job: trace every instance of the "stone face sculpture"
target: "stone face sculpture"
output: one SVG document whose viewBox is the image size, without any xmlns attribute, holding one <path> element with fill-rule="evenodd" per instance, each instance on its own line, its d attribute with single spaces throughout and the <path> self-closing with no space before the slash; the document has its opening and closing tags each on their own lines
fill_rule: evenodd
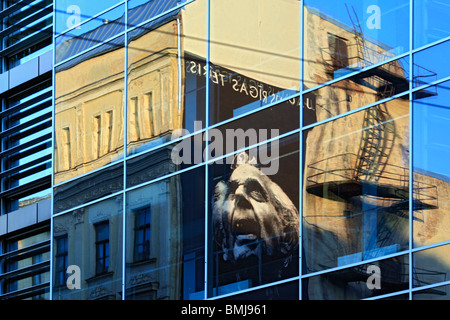
<svg viewBox="0 0 450 320">
<path fill-rule="evenodd" d="M 299 217 L 298 210 L 283 190 L 258 168 L 254 162 L 249 160 L 246 155 L 239 154 L 231 166 L 232 173 L 228 181 L 221 181 L 216 184 L 213 202 L 213 217 L 214 239 L 217 246 L 223 253 L 222 261 L 236 263 L 255 258 L 270 264 L 270 273 L 281 275 L 291 262 L 292 256 L 298 254 L 298 239 Z M 271 263 L 276 261 L 280 263 Z"/>
</svg>

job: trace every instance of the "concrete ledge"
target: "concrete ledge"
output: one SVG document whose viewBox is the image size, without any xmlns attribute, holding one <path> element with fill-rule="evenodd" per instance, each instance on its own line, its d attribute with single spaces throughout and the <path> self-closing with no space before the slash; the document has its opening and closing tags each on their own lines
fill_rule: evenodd
<svg viewBox="0 0 450 320">
<path fill-rule="evenodd" d="M 6 235 L 11 232 L 19 230 L 47 220 L 50 220 L 51 216 L 51 199 L 46 199 L 39 202 L 1 216 L 0 217 L 0 236 Z"/>
<path fill-rule="evenodd" d="M 2 93 L 8 90 L 9 88 L 9 71 L 3 72 L 5 73 L 0 74 L 0 93 Z"/>
<path fill-rule="evenodd" d="M 37 203 L 37 221 L 38 223 L 43 221 L 48 220 L 51 218 L 51 199 L 44 199 L 46 200 L 42 200 Z"/>
<path fill-rule="evenodd" d="M 4 215 L 0 216 L 0 236 L 5 235 L 7 232 L 7 215 Z"/>
<path fill-rule="evenodd" d="M 18 230 L 37 223 L 37 204 L 34 204 L 10 213 L 8 215 L 8 223 L 7 228 L 8 233 L 14 231 Z"/>
<path fill-rule="evenodd" d="M 41 75 L 52 70 L 53 62 L 53 50 L 51 50 L 39 56 L 39 75 Z"/>
<path fill-rule="evenodd" d="M 20 65 L 10 70 L 9 71 L 9 87 L 11 88 L 19 85 L 31 80 L 39 75 L 39 57 L 37 57 Z"/>
</svg>

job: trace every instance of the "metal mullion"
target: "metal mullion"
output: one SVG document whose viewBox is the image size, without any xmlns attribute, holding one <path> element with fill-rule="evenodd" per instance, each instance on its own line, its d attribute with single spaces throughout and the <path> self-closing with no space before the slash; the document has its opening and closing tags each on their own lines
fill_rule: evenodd
<svg viewBox="0 0 450 320">
<path fill-rule="evenodd" d="M 409 254 L 408 259 L 409 263 L 408 270 L 408 288 L 409 300 L 412 300 L 412 293 L 413 271 L 414 270 L 413 263 L 413 255 L 412 251 L 413 245 L 413 195 L 414 197 L 413 188 L 413 159 L 414 155 L 413 144 L 413 135 L 414 131 L 413 124 L 413 91 L 412 93 L 414 74 L 413 76 L 414 68 L 413 52 L 414 30 L 414 4 L 413 0 L 410 0 L 409 16 L 409 61 L 410 59 L 409 68 L 410 81 L 409 85 L 409 154 L 408 164 L 409 168 L 408 176 L 409 182 L 408 189 L 409 195 L 408 199 L 409 203 L 408 205 L 409 221 L 408 230 L 409 228 L 409 239 L 408 244 Z"/>
<path fill-rule="evenodd" d="M 209 221 L 208 217 L 209 199 L 209 183 L 208 179 L 209 175 L 208 164 L 205 164 L 204 169 L 205 176 L 204 179 L 204 219 L 205 223 L 204 236 L 205 241 L 204 256 L 204 300 L 208 300 L 209 282 L 209 268 L 213 269 L 213 263 L 209 261 Z M 210 34 L 211 20 L 211 0 L 206 0 L 206 63 L 205 65 L 207 70 L 205 78 L 205 126 L 206 130 L 204 136 L 206 156 L 209 152 L 208 134 L 209 122 L 210 92 L 210 80 L 208 75 L 208 71 L 210 67 L 210 40 L 211 32 Z M 213 297 L 213 291 L 211 286 L 211 294 Z"/>
<path fill-rule="evenodd" d="M 127 135 L 128 125 L 127 127 L 128 120 L 127 116 L 128 100 L 128 50 L 129 48 L 127 26 L 128 26 L 128 1 L 125 1 L 124 11 L 125 19 L 124 50 L 124 100 L 123 121 L 124 125 L 123 142 L 124 146 L 123 148 L 124 152 L 123 161 L 123 178 L 122 203 L 122 281 L 121 285 L 122 289 L 122 300 L 126 300 L 126 266 L 127 268 L 126 259 L 126 242 L 127 236 L 126 232 L 127 202 L 126 192 L 127 186 L 127 150 L 128 145 L 127 142 Z"/>
<path fill-rule="evenodd" d="M 303 125 L 303 97 L 304 79 L 303 75 L 304 53 L 304 1 L 300 0 L 300 85 L 299 89 L 300 93 L 299 98 L 299 116 L 299 145 L 299 188 L 298 195 L 299 193 L 298 204 L 299 223 L 298 246 L 299 254 L 298 281 L 299 283 L 298 300 L 302 300 L 303 298 L 302 292 L 303 292 L 302 278 L 303 268 L 303 244 L 302 246 L 303 238 L 303 166 L 303 134 L 304 134 L 302 129 Z"/>
</svg>

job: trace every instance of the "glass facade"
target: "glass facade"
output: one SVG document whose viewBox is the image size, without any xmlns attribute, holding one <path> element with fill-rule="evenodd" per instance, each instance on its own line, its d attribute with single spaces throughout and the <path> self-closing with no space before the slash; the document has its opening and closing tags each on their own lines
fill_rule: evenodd
<svg viewBox="0 0 450 320">
<path fill-rule="evenodd" d="M 52 261 L 50 299 L 129 300 L 279 299 L 283 300 L 448 299 L 448 247 L 450 243 L 450 106 L 447 98 L 450 78 L 444 59 L 450 40 L 445 13 L 450 7 L 441 1 L 265 0 L 184 0 L 109 0 L 93 5 L 92 1 L 55 0 L 53 147 L 51 256 Z"/>
</svg>

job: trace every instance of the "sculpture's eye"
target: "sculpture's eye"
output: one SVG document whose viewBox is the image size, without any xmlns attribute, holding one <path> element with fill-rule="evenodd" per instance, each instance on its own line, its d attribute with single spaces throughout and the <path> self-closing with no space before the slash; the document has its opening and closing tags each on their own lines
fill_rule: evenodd
<svg viewBox="0 0 450 320">
<path fill-rule="evenodd" d="M 238 182 L 234 181 L 230 181 L 229 183 L 228 190 L 228 194 L 230 197 L 234 197 L 234 195 L 239 185 Z"/>
<path fill-rule="evenodd" d="M 246 191 L 249 196 L 255 200 L 259 202 L 266 202 L 267 200 L 267 196 L 265 191 L 258 181 L 254 180 L 251 180 L 246 183 Z"/>
</svg>

